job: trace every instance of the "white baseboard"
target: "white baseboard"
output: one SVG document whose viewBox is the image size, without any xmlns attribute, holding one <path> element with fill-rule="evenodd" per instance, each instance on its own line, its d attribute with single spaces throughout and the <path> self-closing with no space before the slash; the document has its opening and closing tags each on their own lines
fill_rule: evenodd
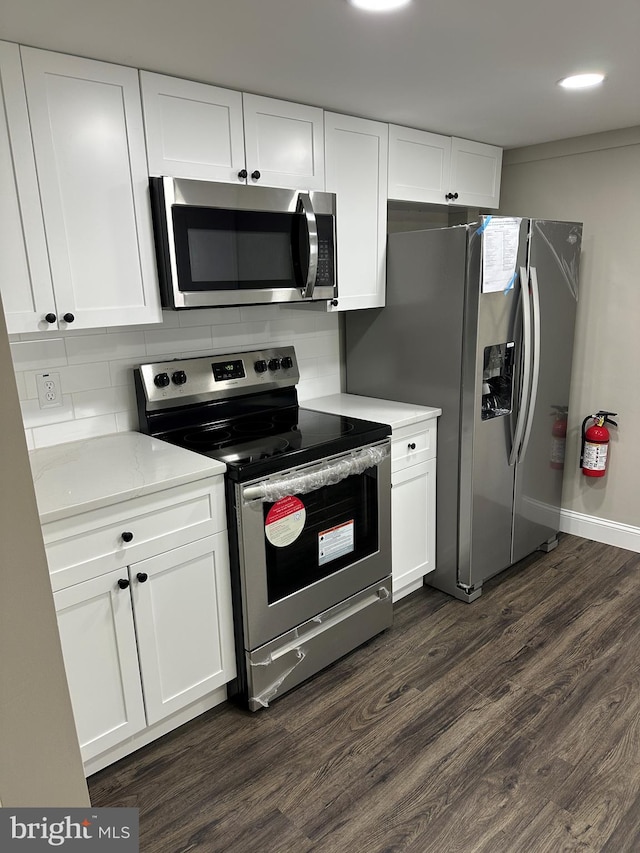
<svg viewBox="0 0 640 853">
<path fill-rule="evenodd" d="M 640 527 L 637 527 L 568 510 L 562 509 L 561 514 L 560 527 L 561 531 L 630 550 L 640 553 Z"/>
</svg>

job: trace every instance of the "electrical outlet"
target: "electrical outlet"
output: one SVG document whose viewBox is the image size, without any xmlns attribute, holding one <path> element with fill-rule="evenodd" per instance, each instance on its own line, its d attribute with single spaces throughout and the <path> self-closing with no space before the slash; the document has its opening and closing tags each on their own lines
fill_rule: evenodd
<svg viewBox="0 0 640 853">
<path fill-rule="evenodd" d="M 36 374 L 36 382 L 38 393 L 38 397 L 40 408 L 46 408 L 62 406 L 63 404 L 59 373 L 54 373 L 48 372 L 44 373 Z"/>
</svg>

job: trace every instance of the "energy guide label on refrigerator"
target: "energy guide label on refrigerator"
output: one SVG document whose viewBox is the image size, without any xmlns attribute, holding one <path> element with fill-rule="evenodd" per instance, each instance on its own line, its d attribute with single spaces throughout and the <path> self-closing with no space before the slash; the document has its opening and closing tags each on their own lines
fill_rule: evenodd
<svg viewBox="0 0 640 853">
<path fill-rule="evenodd" d="M 322 565 L 354 551 L 354 522 L 351 520 L 342 524 L 326 530 L 322 531 L 318 534 L 318 557 L 319 565 Z"/>
<path fill-rule="evenodd" d="M 276 547 L 285 547 L 293 543 L 300 535 L 305 525 L 306 517 L 306 510 L 301 500 L 294 496 L 288 496 L 279 500 L 269 509 L 265 521 L 265 534 L 268 541 Z"/>
</svg>

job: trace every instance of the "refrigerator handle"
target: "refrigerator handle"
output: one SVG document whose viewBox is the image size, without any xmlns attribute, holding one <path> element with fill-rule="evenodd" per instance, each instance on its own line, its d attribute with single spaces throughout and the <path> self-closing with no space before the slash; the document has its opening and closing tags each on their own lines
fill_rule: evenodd
<svg viewBox="0 0 640 853">
<path fill-rule="evenodd" d="M 532 289 L 532 297 L 533 315 L 532 319 L 533 329 L 533 353 L 532 374 L 525 432 L 518 458 L 518 462 L 524 458 L 528 445 L 532 427 L 538 388 L 540 363 L 540 322 L 541 318 L 540 309 L 539 288 L 536 268 L 531 266 L 530 270 Z"/>
<path fill-rule="evenodd" d="M 528 409 L 530 389 L 530 379 L 532 359 L 532 338 L 533 334 L 528 275 L 525 267 L 520 267 L 520 294 L 523 322 L 523 339 L 522 346 L 523 352 L 518 413 L 508 465 L 513 466 L 519 458 L 519 450 L 523 437 Z"/>
</svg>

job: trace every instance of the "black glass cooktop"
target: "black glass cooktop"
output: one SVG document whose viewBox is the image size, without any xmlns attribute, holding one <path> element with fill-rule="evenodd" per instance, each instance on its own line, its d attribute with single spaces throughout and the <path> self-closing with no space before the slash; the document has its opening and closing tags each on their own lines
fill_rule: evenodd
<svg viewBox="0 0 640 853">
<path fill-rule="evenodd" d="M 232 479 L 241 481 L 283 470 L 287 468 L 309 463 L 383 439 L 392 432 L 387 425 L 294 407 L 261 412 L 223 422 L 192 425 L 154 433 L 159 438 L 226 463 L 228 474 Z"/>
</svg>

